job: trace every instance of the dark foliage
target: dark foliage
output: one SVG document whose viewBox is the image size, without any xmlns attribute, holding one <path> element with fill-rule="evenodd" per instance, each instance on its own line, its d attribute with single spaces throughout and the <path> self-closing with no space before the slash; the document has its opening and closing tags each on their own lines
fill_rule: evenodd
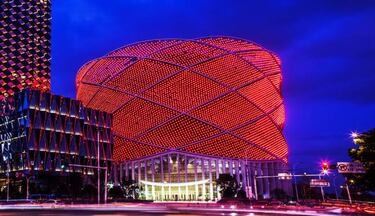
<svg viewBox="0 0 375 216">
<path fill-rule="evenodd" d="M 113 186 L 110 190 L 109 188 L 108 194 L 109 198 L 116 199 L 120 199 L 124 198 L 124 191 L 121 186 Z"/>
<path fill-rule="evenodd" d="M 375 128 L 369 131 L 359 134 L 358 137 L 354 138 L 354 141 L 356 145 L 356 148 L 349 149 L 349 155 L 354 161 L 362 163 L 366 172 L 367 173 L 361 174 L 347 174 L 346 176 L 349 184 L 353 187 L 361 191 L 375 191 Z"/>
<path fill-rule="evenodd" d="M 220 191 L 222 198 L 234 198 L 237 193 L 238 188 L 239 188 L 238 184 L 235 178 L 229 174 L 220 174 L 219 177 L 216 182 L 219 187 L 220 187 Z"/>
</svg>

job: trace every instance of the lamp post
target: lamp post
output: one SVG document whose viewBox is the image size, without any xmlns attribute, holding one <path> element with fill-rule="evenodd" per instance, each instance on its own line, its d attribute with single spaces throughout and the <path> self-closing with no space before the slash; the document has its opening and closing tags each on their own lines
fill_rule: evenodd
<svg viewBox="0 0 375 216">
<path fill-rule="evenodd" d="M 88 168 L 92 169 L 99 168 L 96 166 L 82 165 L 78 164 L 69 164 L 69 166 L 73 167 Z M 100 168 L 98 169 L 103 169 L 105 170 L 105 174 L 107 177 L 108 173 L 108 167 L 104 166 L 106 167 L 98 167 Z M 107 203 L 107 189 L 105 186 L 104 202 Z M 107 178 L 105 178 L 105 180 L 104 184 L 107 185 Z M 98 201 L 100 201 L 99 199 Z"/>
<path fill-rule="evenodd" d="M 296 162 L 298 163 L 293 164 L 292 168 L 294 183 L 295 190 L 296 196 L 296 201 L 299 202 L 299 196 L 297 182 L 295 174 L 295 169 L 297 165 L 302 164 L 301 162 Z"/>
<path fill-rule="evenodd" d="M 6 173 L 7 177 L 7 202 L 9 202 L 10 196 L 10 176 L 9 178 L 10 174 L 10 167 L 9 160 L 8 158 L 7 165 L 7 175 Z"/>
<path fill-rule="evenodd" d="M 325 202 L 325 196 L 324 191 L 322 185 L 320 188 L 322 199 L 323 202 Z M 321 174 L 323 173 L 320 173 L 319 178 L 320 180 L 321 178 Z"/>
<path fill-rule="evenodd" d="M 98 146 L 97 149 L 97 169 L 98 177 L 97 182 L 98 192 L 97 201 L 98 199 L 98 204 L 100 204 L 100 170 L 103 169 L 105 170 L 104 185 L 105 190 L 104 191 L 104 202 L 106 205 L 107 201 L 107 183 L 108 169 L 109 168 L 105 167 L 104 168 L 100 166 L 100 129 L 98 124 L 97 139 Z M 103 157 L 104 159 L 104 154 Z"/>
<path fill-rule="evenodd" d="M 338 200 L 338 195 L 336 183 L 336 179 L 337 175 L 335 174 L 333 174 L 333 178 L 334 188 L 335 192 L 336 200 Z"/>
<path fill-rule="evenodd" d="M 348 181 L 346 177 L 345 179 L 345 188 L 348 195 L 349 203 L 352 204 L 352 200 L 349 187 L 347 180 Z"/>
</svg>

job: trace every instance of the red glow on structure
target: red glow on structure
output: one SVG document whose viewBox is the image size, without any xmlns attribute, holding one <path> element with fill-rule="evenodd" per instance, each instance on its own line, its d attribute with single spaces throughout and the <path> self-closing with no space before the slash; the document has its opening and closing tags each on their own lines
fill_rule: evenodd
<svg viewBox="0 0 375 216">
<path fill-rule="evenodd" d="M 215 37 L 192 40 L 160 40 L 143 42 L 121 48 L 102 58 L 91 61 L 82 67 L 77 75 L 77 96 L 86 106 L 113 113 L 114 147 L 114 160 L 120 161 L 139 158 L 171 150 L 175 150 L 203 155 L 233 158 L 246 158 L 254 160 L 271 160 L 280 159 L 287 162 L 288 147 L 282 132 L 284 125 L 284 107 L 280 89 L 281 83 L 280 61 L 277 56 L 255 44 L 247 41 L 224 37 Z"/>
</svg>

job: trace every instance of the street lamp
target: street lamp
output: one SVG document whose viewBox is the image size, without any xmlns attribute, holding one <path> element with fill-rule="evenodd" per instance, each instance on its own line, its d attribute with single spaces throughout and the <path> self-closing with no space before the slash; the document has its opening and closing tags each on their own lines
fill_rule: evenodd
<svg viewBox="0 0 375 216">
<path fill-rule="evenodd" d="M 362 143 L 364 142 L 363 137 L 364 135 L 357 132 L 352 132 L 350 135 L 353 140 L 354 143 L 357 144 Z"/>
<path fill-rule="evenodd" d="M 295 167 L 298 165 L 303 164 L 300 162 L 296 162 L 298 163 L 293 164 L 292 168 L 294 183 L 295 190 L 296 196 L 296 201 L 299 202 L 299 196 L 297 182 L 295 174 Z"/>
<path fill-rule="evenodd" d="M 351 132 L 351 135 L 350 136 L 354 139 L 358 137 L 359 137 L 359 133 L 355 132 Z"/>
</svg>

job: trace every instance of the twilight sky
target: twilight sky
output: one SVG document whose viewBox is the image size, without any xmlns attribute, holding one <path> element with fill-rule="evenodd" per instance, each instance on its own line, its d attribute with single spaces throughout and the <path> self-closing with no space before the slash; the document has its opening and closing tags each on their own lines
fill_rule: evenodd
<svg viewBox="0 0 375 216">
<path fill-rule="evenodd" d="M 257 43 L 279 55 L 282 61 L 283 83 L 283 92 L 286 108 L 286 120 L 285 135 L 290 147 L 290 159 L 292 163 L 301 162 L 300 169 L 318 170 L 320 160 L 326 159 L 332 162 L 347 160 L 347 149 L 352 145 L 349 136 L 351 131 L 363 131 L 375 127 L 375 1 L 370 0 L 334 1 L 321 0 L 311 1 L 298 0 L 270 1 L 228 1 L 208 0 L 185 1 L 163 0 L 157 1 L 141 0 L 53 0 L 52 27 L 52 85 L 53 92 L 64 96 L 75 97 L 75 74 L 85 62 L 104 55 L 113 50 L 127 44 L 143 40 L 169 38 L 192 38 L 215 35 L 222 35 L 240 37 Z"/>
</svg>

